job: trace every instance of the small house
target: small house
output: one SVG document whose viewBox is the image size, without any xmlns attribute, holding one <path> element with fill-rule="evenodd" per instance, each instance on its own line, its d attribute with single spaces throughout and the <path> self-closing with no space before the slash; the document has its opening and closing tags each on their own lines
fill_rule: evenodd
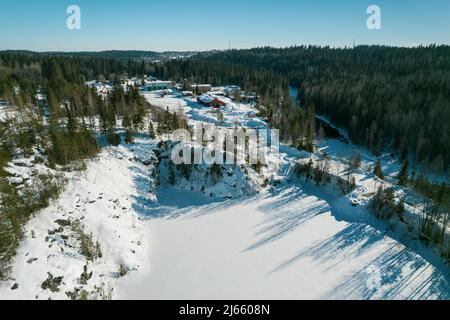
<svg viewBox="0 0 450 320">
<path fill-rule="evenodd" d="M 197 98 L 197 101 L 203 105 L 208 107 L 219 108 L 225 106 L 227 104 L 216 97 L 211 96 L 206 94 L 204 94 Z"/>
<path fill-rule="evenodd" d="M 212 103 L 214 100 L 214 98 L 212 96 L 206 94 L 199 96 L 197 99 L 197 101 L 201 104 L 205 106 L 211 107 Z"/>
<path fill-rule="evenodd" d="M 226 103 L 217 98 L 216 98 L 212 101 L 211 106 L 215 108 L 220 108 L 227 105 Z"/>
<path fill-rule="evenodd" d="M 198 94 L 206 93 L 210 91 L 211 91 L 212 87 L 210 84 L 193 84 L 192 83 L 191 88 L 192 91 L 197 93 Z"/>
<path fill-rule="evenodd" d="M 182 96 L 185 97 L 193 97 L 194 95 L 192 91 L 182 91 Z"/>
<path fill-rule="evenodd" d="M 155 91 L 171 89 L 172 87 L 172 82 L 170 81 L 152 80 L 153 81 L 145 80 L 144 81 L 144 86 L 147 91 Z"/>
<path fill-rule="evenodd" d="M 236 92 L 240 92 L 241 90 L 242 89 L 238 86 L 234 85 L 228 85 L 230 86 L 226 86 L 224 92 L 227 97 L 234 98 Z"/>
</svg>

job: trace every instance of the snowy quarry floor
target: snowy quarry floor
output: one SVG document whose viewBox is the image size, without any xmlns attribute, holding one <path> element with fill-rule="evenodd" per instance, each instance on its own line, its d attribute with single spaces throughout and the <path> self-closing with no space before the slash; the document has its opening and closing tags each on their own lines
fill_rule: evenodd
<svg viewBox="0 0 450 320">
<path fill-rule="evenodd" d="M 430 262 L 390 237 L 363 222 L 347 222 L 348 207 L 338 199 L 331 203 L 320 198 L 316 188 L 306 186 L 306 190 L 301 187 L 286 187 L 273 194 L 265 194 L 241 201 L 229 201 L 182 208 L 180 215 L 175 207 L 167 211 L 167 216 L 148 220 L 145 225 L 146 235 L 152 244 L 152 252 L 144 263 L 150 266 L 150 272 L 133 274 L 128 281 L 121 282 L 118 291 L 118 297 L 124 299 L 333 299 L 449 299 L 449 279 L 444 267 L 438 261 Z M 190 197 L 188 192 L 181 197 Z"/>
</svg>

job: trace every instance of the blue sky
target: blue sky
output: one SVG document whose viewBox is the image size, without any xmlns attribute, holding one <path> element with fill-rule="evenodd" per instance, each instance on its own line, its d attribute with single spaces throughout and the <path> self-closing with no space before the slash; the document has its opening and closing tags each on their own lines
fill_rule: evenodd
<svg viewBox="0 0 450 320">
<path fill-rule="evenodd" d="M 40 51 L 52 50 L 73 51 L 92 51 L 114 49 L 131 49 L 163 51 L 168 50 L 195 50 L 226 49 L 230 40 L 232 48 L 246 48 L 269 45 L 278 47 L 307 44 L 338 46 L 351 46 L 355 38 L 357 44 L 382 44 L 404 46 L 435 43 L 440 44 L 450 44 L 450 0 L 289 0 L 235 0 L 219 1 L 197 0 L 130 0 L 126 1 L 110 0 L 0 0 L 0 49 L 24 49 Z M 370 31 L 366 26 L 367 15 L 366 10 L 370 4 L 379 5 L 382 11 L 382 29 Z M 67 7 L 74 4 L 81 8 L 81 30 L 71 31 L 66 28 Z"/>
</svg>

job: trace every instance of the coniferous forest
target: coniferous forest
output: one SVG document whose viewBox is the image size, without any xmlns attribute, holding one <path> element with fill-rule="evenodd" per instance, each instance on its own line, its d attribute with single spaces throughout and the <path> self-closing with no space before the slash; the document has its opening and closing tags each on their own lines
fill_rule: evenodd
<svg viewBox="0 0 450 320">
<path fill-rule="evenodd" d="M 83 170 L 83 160 L 94 157 L 100 151 L 100 141 L 104 140 L 110 144 L 117 144 L 120 139 L 116 131 L 117 117 L 123 118 L 122 124 L 127 131 L 142 125 L 146 104 L 136 87 L 125 93 L 120 87 L 110 96 L 103 98 L 93 89 L 84 84 L 85 80 L 109 77 L 113 79 L 127 72 L 138 72 L 141 65 L 136 63 L 90 58 L 53 57 L 31 53 L 1 53 L 0 58 L 0 101 L 13 109 L 17 115 L 0 122 L 0 279 L 7 277 L 9 270 L 9 263 L 23 235 L 23 226 L 34 213 L 48 206 L 51 200 L 56 199 L 64 186 L 61 170 Z M 25 158 L 33 159 L 30 165 L 26 162 L 19 165 L 45 168 L 29 177 L 33 183 L 24 185 L 22 181 L 14 181 L 13 173 L 6 171 L 9 161 Z M 96 119 L 100 119 L 101 137 L 98 137 L 95 128 Z M 45 103 L 36 97 L 37 91 L 46 96 Z"/>
</svg>

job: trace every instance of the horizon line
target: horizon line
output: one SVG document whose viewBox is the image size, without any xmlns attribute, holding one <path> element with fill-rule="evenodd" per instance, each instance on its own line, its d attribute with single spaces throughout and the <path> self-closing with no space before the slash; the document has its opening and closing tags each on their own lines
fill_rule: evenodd
<svg viewBox="0 0 450 320">
<path fill-rule="evenodd" d="M 0 49 L 0 52 L 18 52 L 45 53 L 95 53 L 118 52 L 130 52 L 153 53 L 198 53 L 218 51 L 231 51 L 248 50 L 268 48 L 271 49 L 285 49 L 298 48 L 302 47 L 307 48 L 311 47 L 316 48 L 341 49 L 353 49 L 359 47 L 377 47 L 400 48 L 414 49 L 415 48 L 440 47 L 450 47 L 450 44 L 442 43 L 430 43 L 428 44 L 396 45 L 388 44 L 362 44 L 337 46 L 314 44 L 298 44 L 287 46 L 271 46 L 273 45 L 258 46 L 247 48 L 215 49 L 197 50 L 158 50 L 136 49 L 113 49 L 91 50 L 43 50 L 21 49 Z"/>
</svg>

